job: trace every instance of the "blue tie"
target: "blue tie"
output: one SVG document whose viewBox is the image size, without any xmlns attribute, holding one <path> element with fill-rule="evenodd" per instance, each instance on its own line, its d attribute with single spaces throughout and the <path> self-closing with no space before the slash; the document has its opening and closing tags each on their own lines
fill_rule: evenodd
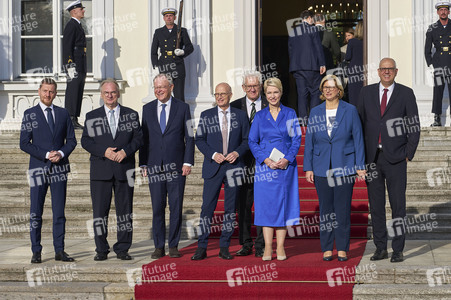
<svg viewBox="0 0 451 300">
<path fill-rule="evenodd" d="M 52 109 L 48 107 L 48 108 L 45 109 L 47 113 L 47 119 L 52 135 L 54 132 L 54 126 L 55 128 L 54 120 L 52 112 Z"/>
<path fill-rule="evenodd" d="M 160 116 L 160 124 L 161 132 L 164 133 L 166 126 L 166 114 L 165 107 L 168 105 L 166 104 L 162 104 L 162 110 Z"/>
</svg>

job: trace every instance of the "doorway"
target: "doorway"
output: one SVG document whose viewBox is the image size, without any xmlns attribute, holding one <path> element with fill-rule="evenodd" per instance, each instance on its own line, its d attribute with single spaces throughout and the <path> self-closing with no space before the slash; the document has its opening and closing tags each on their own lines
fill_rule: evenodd
<svg viewBox="0 0 451 300">
<path fill-rule="evenodd" d="M 312 10 L 316 13 L 320 13 L 324 14 L 326 21 L 326 28 L 331 28 L 336 35 L 340 48 L 344 43 L 344 29 L 355 26 L 359 20 L 363 20 L 364 28 L 364 59 L 363 63 L 366 64 L 366 30 L 364 14 L 367 0 L 349 1 L 348 2 L 336 0 L 287 0 L 282 1 L 264 0 L 257 0 L 257 4 L 259 15 L 257 27 L 257 63 L 260 67 L 264 79 L 274 74 L 281 80 L 284 88 L 282 99 L 283 104 L 296 110 L 297 112 L 297 96 L 295 80 L 289 72 L 288 42 L 289 32 L 294 26 L 300 22 L 299 16 L 302 11 L 307 9 Z"/>
</svg>

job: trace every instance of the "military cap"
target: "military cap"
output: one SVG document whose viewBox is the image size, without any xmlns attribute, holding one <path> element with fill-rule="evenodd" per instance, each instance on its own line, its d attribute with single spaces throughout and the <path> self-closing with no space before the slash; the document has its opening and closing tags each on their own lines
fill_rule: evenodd
<svg viewBox="0 0 451 300">
<path fill-rule="evenodd" d="M 66 7 L 66 10 L 70 12 L 72 10 L 76 8 L 85 8 L 82 4 L 80 0 L 76 0 L 78 1 L 74 1 L 71 3 Z"/>
<path fill-rule="evenodd" d="M 172 14 L 176 15 L 177 14 L 177 10 L 174 8 L 166 8 L 162 10 L 161 13 L 163 16 L 167 14 Z"/>
<path fill-rule="evenodd" d="M 441 8 L 445 8 L 449 9 L 451 5 L 451 3 L 446 1 L 440 1 L 442 2 L 438 2 L 435 6 L 435 7 L 437 10 Z"/>
</svg>

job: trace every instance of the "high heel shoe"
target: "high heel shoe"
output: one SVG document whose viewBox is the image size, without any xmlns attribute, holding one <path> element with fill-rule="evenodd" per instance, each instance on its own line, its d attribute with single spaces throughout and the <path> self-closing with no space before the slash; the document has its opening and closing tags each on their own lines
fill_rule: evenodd
<svg viewBox="0 0 451 300">
<path fill-rule="evenodd" d="M 271 261 L 272 259 L 272 254 L 273 250 L 271 249 L 270 255 L 267 256 L 263 255 L 262 258 L 263 261 Z"/>
<path fill-rule="evenodd" d="M 285 252 L 284 250 L 284 255 L 281 255 L 277 254 L 277 260 L 282 261 L 287 259 L 287 255 L 286 257 Z"/>
</svg>

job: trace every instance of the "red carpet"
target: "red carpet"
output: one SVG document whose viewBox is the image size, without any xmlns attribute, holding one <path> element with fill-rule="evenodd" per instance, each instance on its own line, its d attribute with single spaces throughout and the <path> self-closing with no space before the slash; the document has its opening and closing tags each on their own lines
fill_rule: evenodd
<svg viewBox="0 0 451 300">
<path fill-rule="evenodd" d="M 304 142 L 305 130 L 303 126 L 303 134 L 302 143 L 297 158 L 299 182 L 300 212 L 300 218 L 304 220 L 308 225 L 296 230 L 296 238 L 319 238 L 319 232 L 315 226 L 319 224 L 312 221 L 319 219 L 314 217 L 319 215 L 319 204 L 315 186 L 307 182 L 303 168 Z M 366 185 L 365 181 L 357 181 L 354 186 L 351 208 L 351 238 L 367 238 L 367 230 L 369 209 L 368 206 L 368 199 Z M 220 194 L 218 203 L 215 211 L 215 215 L 223 216 L 224 210 L 224 190 L 222 189 Z M 213 229 L 211 237 L 220 237 L 220 231 Z M 252 233 L 255 238 L 256 230 L 252 227 Z M 238 236 L 238 230 L 235 229 L 234 236 Z M 220 217 L 215 219 L 222 220 Z"/>
<path fill-rule="evenodd" d="M 235 256 L 233 260 L 228 261 L 218 258 L 219 246 L 219 239 L 211 239 L 207 250 L 208 258 L 201 261 L 191 261 L 190 258 L 194 253 L 197 247 L 197 242 L 181 250 L 183 257 L 179 259 L 164 257 L 152 263 L 143 266 L 143 283 L 135 287 L 135 299 L 216 299 L 220 298 L 239 299 L 323 299 L 332 297 L 336 300 L 341 299 L 352 299 L 352 292 L 353 284 L 344 281 L 353 281 L 354 277 L 347 275 L 343 276 L 339 275 L 344 269 L 346 274 L 352 274 L 355 266 L 359 263 L 367 241 L 363 239 L 352 239 L 347 262 L 338 262 L 334 252 L 334 260 L 330 262 L 323 262 L 319 239 L 304 240 L 300 239 L 286 239 L 286 253 L 289 258 L 285 261 L 274 260 L 265 262 L 255 256 L 239 257 Z M 232 239 L 230 250 L 233 255 L 240 248 L 237 239 Z M 170 280 L 166 282 L 158 281 L 162 279 Z M 335 274 L 332 278 L 331 271 Z M 329 284 L 328 279 L 332 280 Z M 327 274 L 329 270 L 329 279 Z"/>
<path fill-rule="evenodd" d="M 164 257 L 143 267 L 143 283 L 135 287 L 135 299 L 311 299 L 352 299 L 353 284 L 344 281 L 354 281 L 353 272 L 360 261 L 366 245 L 368 217 L 368 202 L 366 184 L 361 181 L 355 183 L 351 209 L 351 244 L 347 262 L 337 262 L 336 251 L 332 262 L 323 262 L 320 246 L 318 224 L 315 217 L 319 215 L 319 203 L 314 185 L 306 182 L 303 168 L 304 138 L 302 144 L 297 157 L 299 179 L 300 217 L 308 225 L 292 228 L 295 238 L 287 238 L 285 245 L 288 259 L 284 261 L 273 260 L 267 263 L 253 256 L 237 257 L 229 261 L 218 258 L 220 228 L 213 228 L 207 252 L 208 256 L 206 260 L 195 262 L 190 260 L 197 247 L 197 242 L 181 250 L 183 257 L 179 259 Z M 214 215 L 222 216 L 224 212 L 224 194 L 222 189 Z M 239 250 L 238 239 L 234 238 L 229 249 L 232 254 Z M 238 236 L 238 230 L 234 230 L 234 237 Z M 173 279 L 166 282 L 156 280 Z M 255 228 L 253 227 L 253 236 L 255 237 Z M 332 281 L 328 283 L 328 274 Z"/>
</svg>

